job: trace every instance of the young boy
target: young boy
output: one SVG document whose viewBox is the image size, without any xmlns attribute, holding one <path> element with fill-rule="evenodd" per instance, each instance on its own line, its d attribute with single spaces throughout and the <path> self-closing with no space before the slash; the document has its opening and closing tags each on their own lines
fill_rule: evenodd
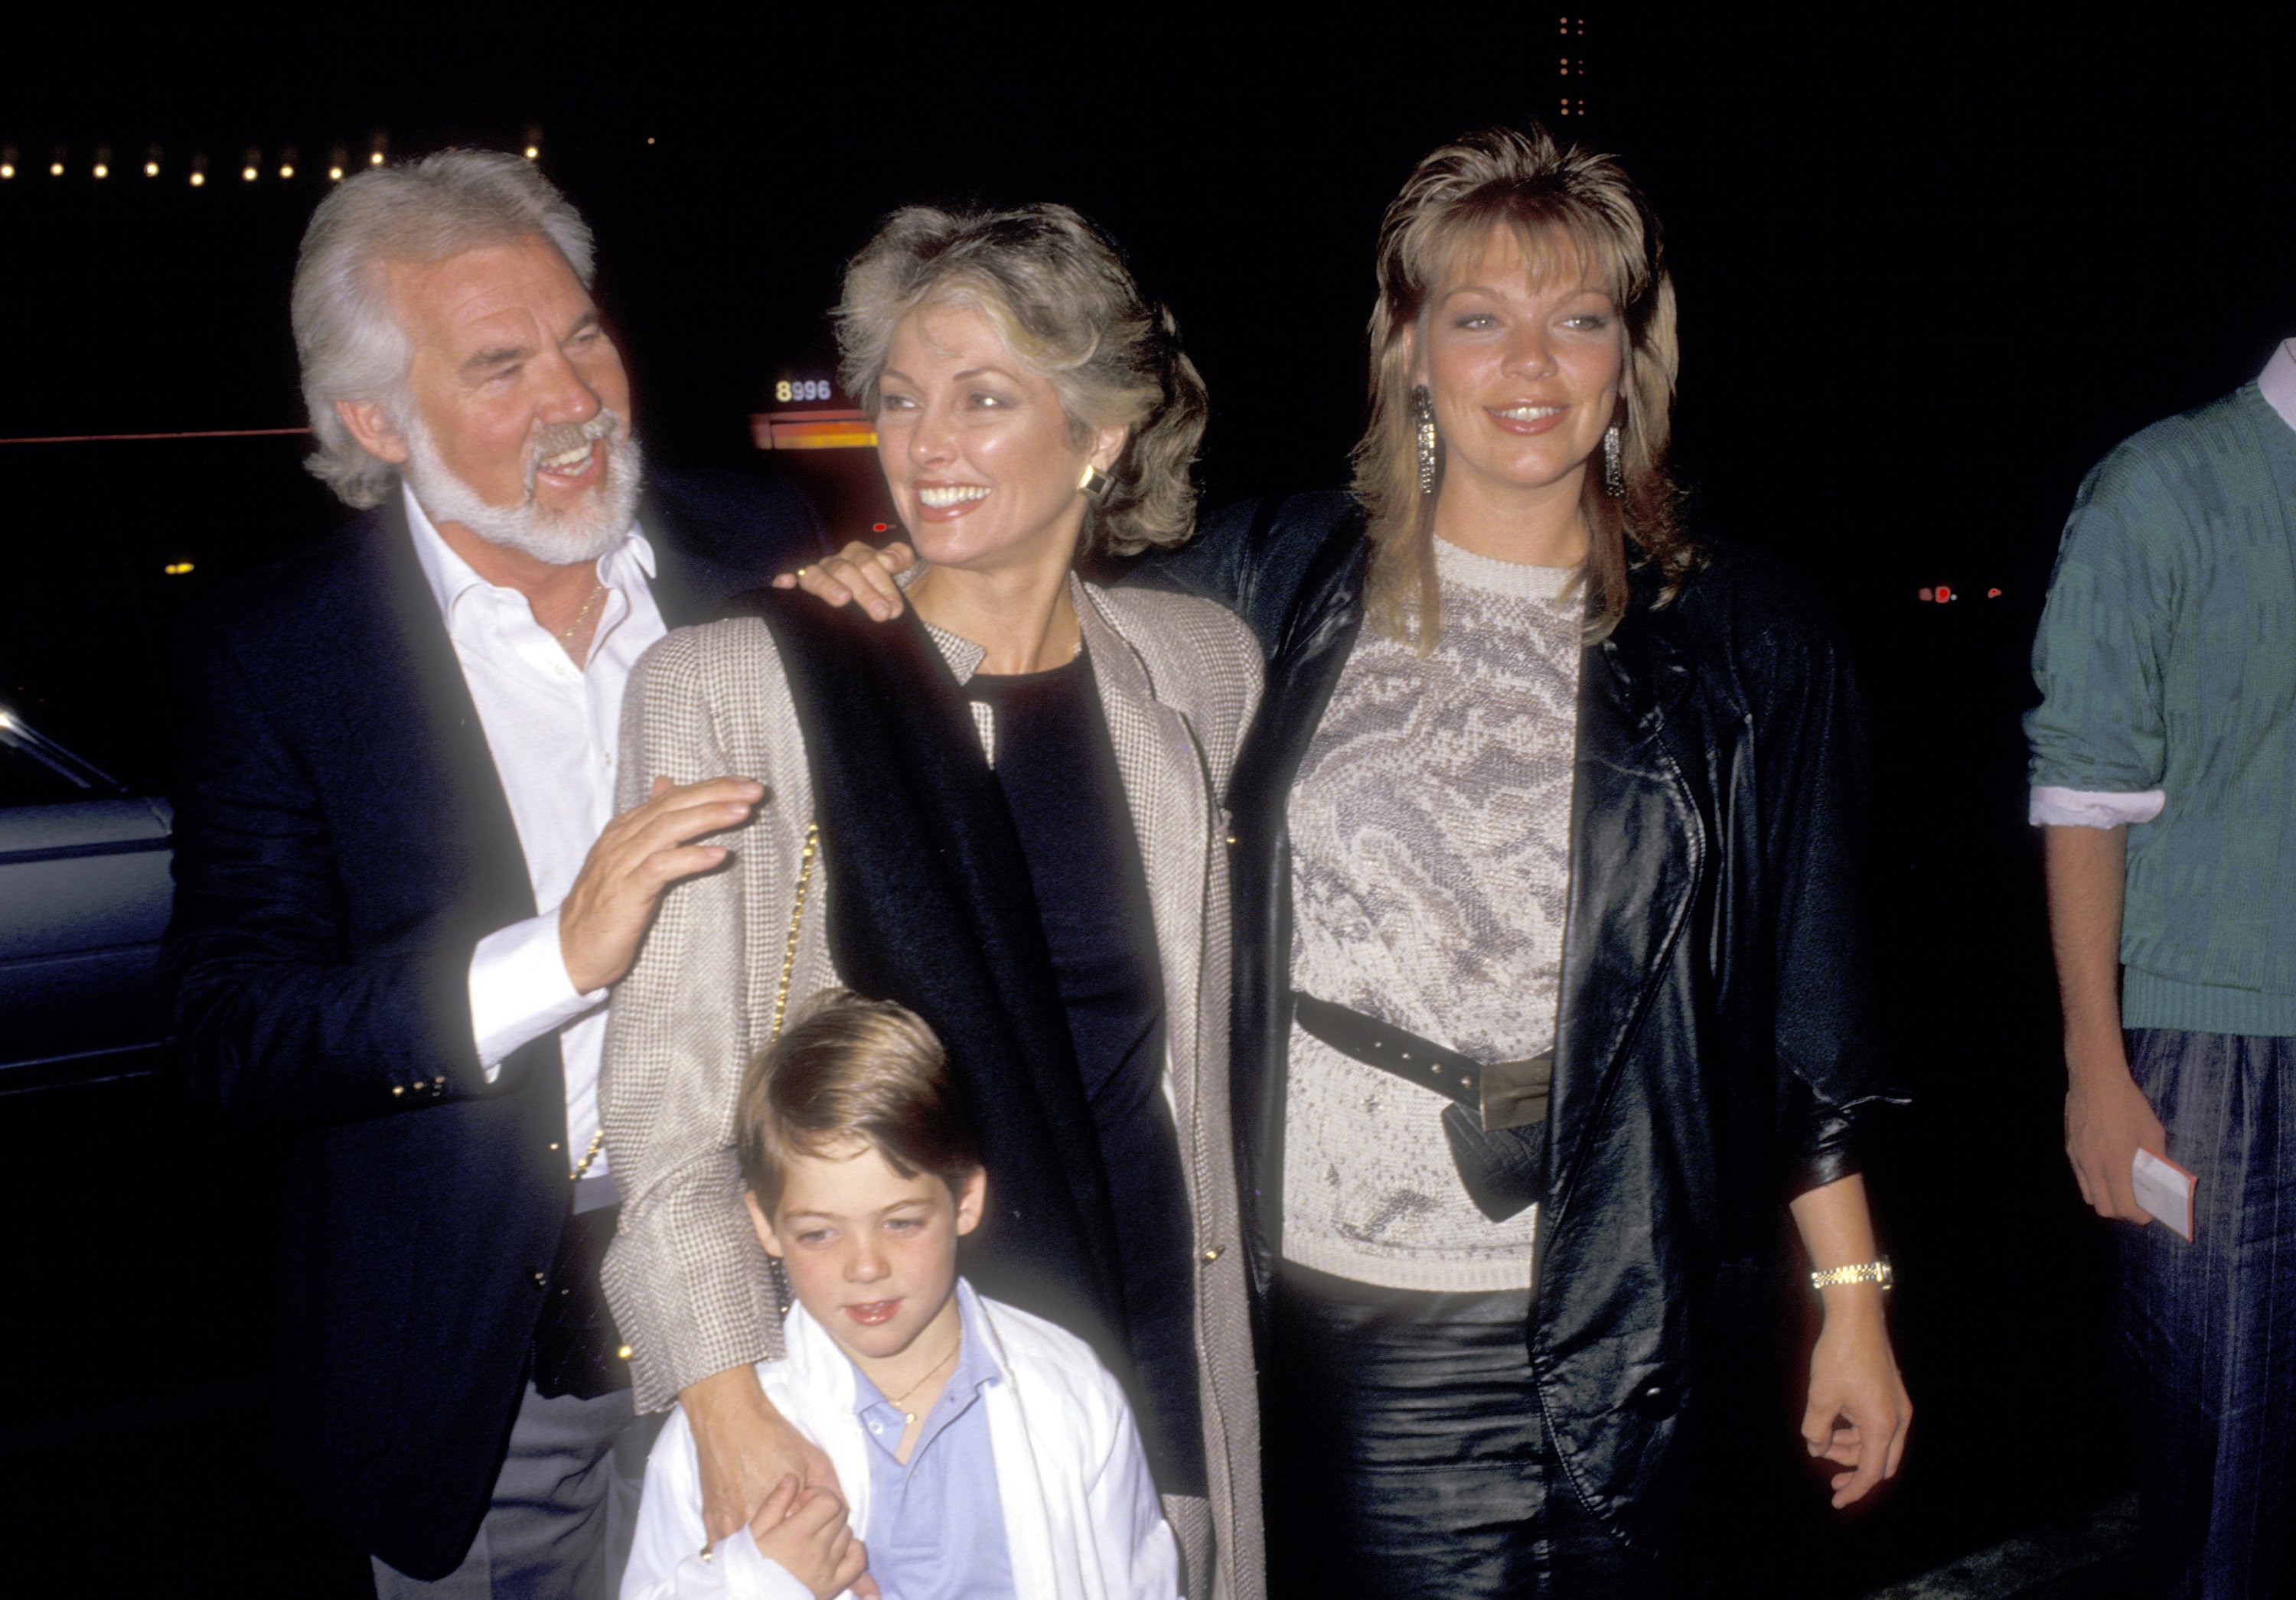
<svg viewBox="0 0 2296 1600">
<path fill-rule="evenodd" d="M 975 1132 L 955 1098 L 942 1049 L 927 1024 L 903 1007 L 834 990 L 818 997 L 748 1070 L 737 1106 L 735 1129 L 750 1217 L 766 1250 L 782 1262 L 797 1302 L 784 1320 L 784 1358 L 756 1367 L 769 1399 L 832 1461 L 846 1505 L 785 1481 L 747 1529 L 707 1546 L 694 1443 L 682 1415 L 673 1412 L 652 1456 L 622 1600 L 705 1596 L 831 1600 L 867 1568 L 887 1600 L 1175 1600 L 1177 1547 L 1163 1520 L 1132 1417 L 1118 1385 L 1081 1341 L 1035 1316 L 977 1295 L 956 1274 L 957 1239 L 979 1225 L 987 1188 Z"/>
</svg>

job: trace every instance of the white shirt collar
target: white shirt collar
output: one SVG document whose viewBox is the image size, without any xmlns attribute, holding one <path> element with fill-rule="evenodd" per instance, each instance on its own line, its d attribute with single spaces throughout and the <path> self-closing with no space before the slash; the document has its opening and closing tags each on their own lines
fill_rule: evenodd
<svg viewBox="0 0 2296 1600">
<path fill-rule="evenodd" d="M 401 481 L 401 496 L 418 562 L 443 616 L 452 618 L 456 602 L 473 588 L 495 588 L 443 539 L 407 485 Z M 635 522 L 626 536 L 596 562 L 599 580 L 612 587 L 626 588 L 652 578 L 657 572 L 657 559 L 651 544 Z"/>
<path fill-rule="evenodd" d="M 2279 345 L 2259 376 L 2258 382 L 2262 397 L 2292 430 L 2296 430 L 2296 339 L 2290 339 Z"/>
</svg>

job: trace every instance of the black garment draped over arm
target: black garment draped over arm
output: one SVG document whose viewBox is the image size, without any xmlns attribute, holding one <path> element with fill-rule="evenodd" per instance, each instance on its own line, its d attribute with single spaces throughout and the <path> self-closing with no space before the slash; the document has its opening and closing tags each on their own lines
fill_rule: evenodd
<svg viewBox="0 0 2296 1600">
<path fill-rule="evenodd" d="M 1017 676 L 974 675 L 965 685 L 968 697 L 992 709 L 996 775 L 1026 857 L 1116 1215 L 1126 1338 L 1138 1372 L 1133 1404 L 1159 1487 L 1166 1493 L 1203 1494 L 1205 1479 L 1192 1330 L 1193 1307 L 1186 1192 L 1174 1124 L 1162 1091 L 1166 1021 L 1152 910 L 1138 843 L 1087 657 L 1049 671 Z"/>
</svg>

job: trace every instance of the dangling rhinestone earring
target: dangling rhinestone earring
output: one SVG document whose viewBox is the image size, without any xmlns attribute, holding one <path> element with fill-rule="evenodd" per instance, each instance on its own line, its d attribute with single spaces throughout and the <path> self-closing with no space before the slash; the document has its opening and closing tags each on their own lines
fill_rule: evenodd
<svg viewBox="0 0 2296 1600">
<path fill-rule="evenodd" d="M 1419 491 L 1423 496 L 1434 493 L 1437 462 L 1437 438 L 1431 396 L 1425 384 L 1414 387 L 1411 397 L 1411 404 L 1415 424 Z"/>
<path fill-rule="evenodd" d="M 1624 497 L 1625 490 L 1621 455 L 1621 430 L 1614 423 L 1607 428 L 1603 437 L 1604 462 L 1604 492 L 1610 498 Z"/>
</svg>

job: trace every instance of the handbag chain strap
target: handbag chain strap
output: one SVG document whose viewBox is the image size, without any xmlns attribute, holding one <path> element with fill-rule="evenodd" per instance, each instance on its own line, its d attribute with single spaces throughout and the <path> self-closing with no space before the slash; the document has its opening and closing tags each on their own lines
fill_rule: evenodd
<svg viewBox="0 0 2296 1600">
<path fill-rule="evenodd" d="M 775 1004 L 771 1038 L 777 1039 L 783 1030 L 811 876 L 817 852 L 819 829 L 817 821 L 808 824 L 801 857 L 800 868 Z M 578 1183 L 592 1166 L 603 1145 L 603 1128 L 594 1132 L 584 1154 L 571 1170 L 570 1178 Z"/>
<path fill-rule="evenodd" d="M 811 875 L 816 856 L 819 827 L 816 821 L 808 824 L 801 857 L 800 868 L 774 1009 L 771 1039 L 777 1039 L 783 1031 Z"/>
<path fill-rule="evenodd" d="M 817 820 L 808 823 L 772 1020 L 772 1039 L 778 1039 L 783 1028 L 811 874 L 817 854 L 819 827 Z M 786 1316 L 793 1301 L 781 1259 L 768 1255 L 766 1263 L 778 1315 Z M 704 1563 L 710 1558 L 710 1548 L 706 1543 L 701 1553 Z"/>
</svg>

